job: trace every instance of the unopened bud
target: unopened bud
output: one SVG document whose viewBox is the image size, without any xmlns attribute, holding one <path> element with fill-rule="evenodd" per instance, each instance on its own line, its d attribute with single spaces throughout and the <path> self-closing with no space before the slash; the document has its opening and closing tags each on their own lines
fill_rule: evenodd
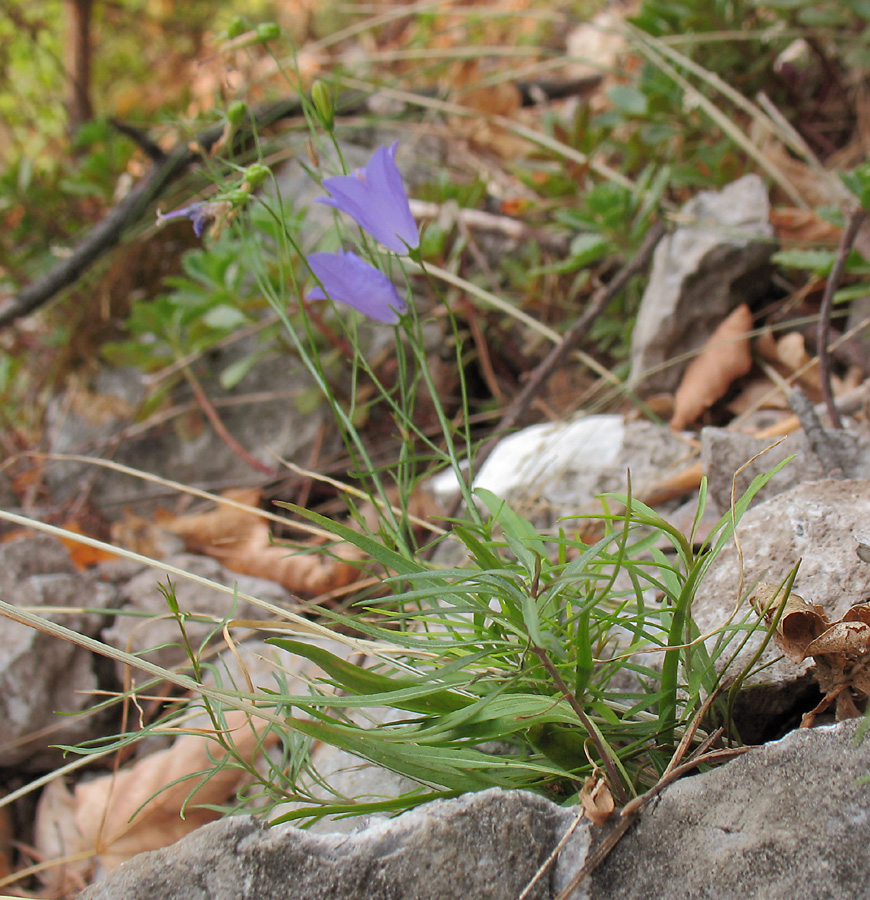
<svg viewBox="0 0 870 900">
<path fill-rule="evenodd" d="M 254 164 L 245 168 L 244 177 L 244 181 L 249 185 L 251 189 L 256 189 L 262 182 L 268 178 L 270 174 L 270 170 L 267 166 L 260 164 Z"/>
<path fill-rule="evenodd" d="M 227 119 L 233 128 L 238 128 L 244 120 L 247 114 L 248 107 L 244 101 L 235 101 L 227 108 Z"/>
<path fill-rule="evenodd" d="M 248 26 L 242 17 L 236 16 L 230 23 L 227 28 L 227 38 L 231 40 L 238 37 L 246 31 L 248 30 Z"/>
<path fill-rule="evenodd" d="M 311 95 L 314 106 L 325 129 L 330 132 L 333 130 L 335 114 L 335 105 L 332 91 L 326 83 L 319 79 L 313 83 L 311 90 Z"/>
<path fill-rule="evenodd" d="M 277 23 L 273 22 L 265 22 L 257 26 L 256 31 L 258 40 L 263 43 L 276 40 L 280 37 L 281 33 L 280 29 Z"/>
</svg>

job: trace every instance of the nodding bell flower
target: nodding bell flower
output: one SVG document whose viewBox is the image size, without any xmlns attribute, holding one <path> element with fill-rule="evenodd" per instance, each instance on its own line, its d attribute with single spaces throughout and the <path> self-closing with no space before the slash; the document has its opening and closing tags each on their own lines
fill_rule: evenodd
<svg viewBox="0 0 870 900">
<path fill-rule="evenodd" d="M 308 299 L 324 299 L 328 297 L 334 301 L 346 304 L 372 319 L 389 324 L 396 324 L 407 308 L 406 302 L 400 297 L 396 288 L 386 275 L 367 263 L 354 253 L 346 251 L 337 253 L 320 252 L 311 254 L 307 259 L 308 265 L 323 287 L 314 287 L 308 294 Z"/>
<path fill-rule="evenodd" d="M 319 201 L 348 214 L 379 243 L 398 254 L 405 254 L 419 246 L 419 232 L 411 211 L 406 191 L 394 159 L 398 141 L 389 147 L 383 146 L 376 149 L 367 166 L 351 175 L 344 175 L 324 179 L 322 185 L 330 194 L 330 198 L 319 198 Z"/>
<path fill-rule="evenodd" d="M 225 220 L 232 205 L 225 201 L 212 202 L 200 201 L 166 214 L 157 211 L 157 225 L 170 220 L 185 218 L 190 219 L 196 237 L 202 237 L 205 230 L 215 222 Z"/>
</svg>

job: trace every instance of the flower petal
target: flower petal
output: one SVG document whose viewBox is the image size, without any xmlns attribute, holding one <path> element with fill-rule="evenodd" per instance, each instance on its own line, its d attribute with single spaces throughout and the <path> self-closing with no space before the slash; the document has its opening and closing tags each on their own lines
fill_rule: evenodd
<svg viewBox="0 0 870 900">
<path fill-rule="evenodd" d="M 403 254 L 419 245 L 419 233 L 411 211 L 400 173 L 394 161 L 397 141 L 390 147 L 382 146 L 377 149 L 365 169 L 351 175 L 345 175 L 324 179 L 322 185 L 332 196 L 318 200 L 348 214 L 379 243 L 396 253 Z"/>
<path fill-rule="evenodd" d="M 328 296 L 331 300 L 347 304 L 372 319 L 390 324 L 396 324 L 407 308 L 406 302 L 401 298 L 392 282 L 382 273 L 351 252 L 327 253 L 312 253 L 307 260 L 309 266 L 324 288 L 316 287 L 308 292 L 309 299 L 324 299 Z"/>
<path fill-rule="evenodd" d="M 157 216 L 158 225 L 167 220 L 187 218 L 191 221 L 195 235 L 201 237 L 205 229 L 215 218 L 214 204 L 210 204 L 205 201 L 200 201 L 170 213 L 164 214 L 158 211 Z"/>
</svg>

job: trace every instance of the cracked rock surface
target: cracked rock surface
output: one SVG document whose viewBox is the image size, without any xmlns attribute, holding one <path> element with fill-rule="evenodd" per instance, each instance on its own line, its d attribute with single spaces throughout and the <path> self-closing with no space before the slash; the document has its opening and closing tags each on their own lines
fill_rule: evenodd
<svg viewBox="0 0 870 900">
<path fill-rule="evenodd" d="M 870 741 L 859 741 L 861 721 L 791 733 L 780 741 L 756 748 L 728 765 L 669 786 L 587 882 L 573 893 L 572 900 L 699 900 L 794 900 L 847 900 L 867 896 L 867 866 L 870 856 L 870 788 L 857 780 L 870 773 Z M 171 847 L 138 856 L 80 895 L 80 900 L 396 900 L 516 900 L 574 821 L 574 812 L 527 793 L 493 790 L 433 803 L 351 834 L 312 835 L 286 824 L 270 830 L 247 815 L 209 824 Z M 552 900 L 586 861 L 591 842 L 605 837 L 609 826 L 591 829 L 585 822 L 578 827 L 552 866 L 526 895 L 537 900 Z"/>
</svg>

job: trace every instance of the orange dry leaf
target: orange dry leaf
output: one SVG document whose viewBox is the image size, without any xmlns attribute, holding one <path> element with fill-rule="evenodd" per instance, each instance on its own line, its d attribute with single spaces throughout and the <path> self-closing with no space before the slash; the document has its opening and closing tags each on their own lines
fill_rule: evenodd
<svg viewBox="0 0 870 900">
<path fill-rule="evenodd" d="M 204 774 L 215 770 L 215 760 L 224 756 L 214 738 L 204 734 L 182 736 L 169 748 L 146 757 L 128 769 L 75 786 L 75 825 L 87 845 L 96 851 L 105 870 L 110 870 L 140 852 L 167 846 L 200 826 L 218 818 L 219 812 L 198 807 L 205 804 L 220 805 L 229 802 L 246 778 L 245 770 L 231 766 L 219 770 L 204 782 Z M 273 743 L 277 736 L 271 731 L 264 740 L 265 722 L 251 719 L 242 711 L 229 711 L 225 717 L 233 746 L 240 757 L 251 763 L 265 745 Z"/>
<path fill-rule="evenodd" d="M 678 431 L 693 422 L 699 415 L 725 394 L 734 381 L 748 372 L 752 365 L 748 332 L 752 329 L 752 314 L 746 304 L 742 304 L 723 320 L 710 337 L 698 355 L 687 368 L 674 399 L 674 412 L 669 425 Z"/>
<path fill-rule="evenodd" d="M 826 243 L 832 247 L 838 244 L 842 229 L 820 217 L 815 210 L 790 207 L 781 207 L 770 210 L 770 220 L 779 242 L 785 245 L 793 244 L 815 246 Z"/>
<path fill-rule="evenodd" d="M 77 894 L 92 876 L 97 863 L 107 872 L 136 854 L 167 846 L 199 827 L 220 817 L 220 813 L 199 807 L 203 805 L 223 805 L 230 802 L 247 777 L 245 770 L 230 765 L 204 780 L 224 756 L 221 745 L 207 733 L 180 736 L 169 748 L 152 754 L 118 772 L 78 784 L 71 793 L 60 778 L 50 783 L 39 799 L 33 839 L 41 858 L 52 864 L 39 876 L 55 897 Z M 233 709 L 224 715 L 228 737 L 243 762 L 252 763 L 261 751 L 275 743 L 275 732 L 266 732 L 266 723 Z"/>
<path fill-rule="evenodd" d="M 75 566 L 83 570 L 107 560 L 117 559 L 117 555 L 108 551 L 86 545 L 72 538 L 60 535 L 60 540 L 66 547 Z M 77 534 L 86 535 L 85 531 L 74 521 L 66 521 L 62 526 L 65 530 Z"/>
<path fill-rule="evenodd" d="M 357 549 L 349 545 L 340 545 L 332 550 L 330 555 L 317 551 L 318 545 L 311 543 L 301 548 L 276 545 L 272 541 L 269 526 L 259 514 L 226 505 L 221 505 L 209 513 L 187 515 L 161 523 L 162 527 L 180 536 L 190 551 L 204 553 L 219 559 L 222 564 L 233 571 L 276 581 L 294 593 L 315 596 L 346 586 L 360 577 L 361 571 L 349 561 L 362 558 Z M 222 496 L 255 508 L 260 498 L 259 490 L 243 489 L 223 492 Z"/>
</svg>

